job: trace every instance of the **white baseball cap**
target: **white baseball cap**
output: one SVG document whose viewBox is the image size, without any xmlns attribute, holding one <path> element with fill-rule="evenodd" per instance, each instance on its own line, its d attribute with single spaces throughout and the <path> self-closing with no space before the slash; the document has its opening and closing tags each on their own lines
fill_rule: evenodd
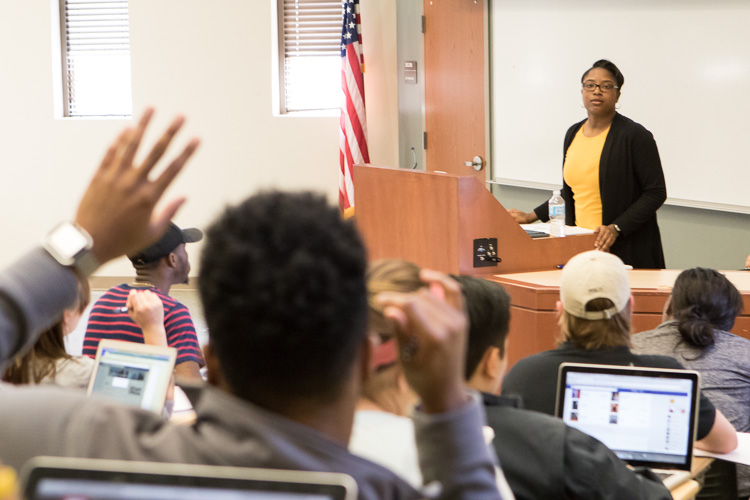
<svg viewBox="0 0 750 500">
<path fill-rule="evenodd" d="M 627 270 L 623 262 L 616 255 L 596 250 L 581 253 L 571 258 L 563 268 L 560 285 L 560 295 L 563 308 L 566 312 L 576 317 L 591 320 L 608 319 L 623 310 L 628 304 L 631 294 Z M 602 311 L 586 311 L 587 302 L 597 298 L 605 298 L 610 300 L 615 306 Z"/>
</svg>

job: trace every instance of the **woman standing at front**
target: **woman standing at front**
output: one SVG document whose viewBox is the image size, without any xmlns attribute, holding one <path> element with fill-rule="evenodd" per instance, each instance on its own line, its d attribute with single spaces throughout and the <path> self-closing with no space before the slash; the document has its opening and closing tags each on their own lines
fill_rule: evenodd
<svg viewBox="0 0 750 500">
<path fill-rule="evenodd" d="M 651 133 L 639 124 L 617 113 L 616 108 L 624 81 L 623 75 L 613 63 L 607 60 L 598 60 L 582 77 L 582 99 L 588 118 L 569 127 L 564 140 L 563 188 L 561 193 L 566 203 L 566 225 L 574 225 L 595 230 L 595 248 L 612 252 L 634 268 L 661 269 L 665 264 L 656 212 L 666 199 L 666 186 L 657 147 Z M 548 209 L 546 201 L 529 214 L 516 209 L 508 210 L 520 224 L 548 220 Z"/>
</svg>

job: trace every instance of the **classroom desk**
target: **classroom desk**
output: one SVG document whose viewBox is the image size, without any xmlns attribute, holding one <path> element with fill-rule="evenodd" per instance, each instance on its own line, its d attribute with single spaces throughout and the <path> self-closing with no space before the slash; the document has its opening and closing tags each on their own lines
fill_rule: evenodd
<svg viewBox="0 0 750 500">
<path fill-rule="evenodd" d="M 482 276 L 488 279 L 501 283 L 507 290 L 511 298 L 510 342 L 508 356 L 509 368 L 521 358 L 546 350 L 553 349 L 560 336 L 557 320 L 556 303 L 559 299 L 560 270 Z M 664 304 L 671 291 L 672 285 L 681 270 L 630 270 L 629 275 L 631 288 L 634 297 L 633 332 L 639 332 L 655 328 L 661 321 Z M 750 339 L 750 271 L 722 271 L 742 293 L 744 304 L 744 311 L 737 319 L 732 333 Z"/>
<path fill-rule="evenodd" d="M 703 457 L 694 457 L 691 473 L 692 479 L 670 490 L 673 500 L 692 500 L 699 492 L 703 483 L 702 476 L 709 466 L 713 461 L 713 458 Z"/>
</svg>

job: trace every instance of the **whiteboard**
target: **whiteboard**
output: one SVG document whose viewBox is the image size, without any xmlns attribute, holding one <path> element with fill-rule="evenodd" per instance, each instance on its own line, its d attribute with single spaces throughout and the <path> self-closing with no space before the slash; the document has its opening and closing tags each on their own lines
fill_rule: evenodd
<svg viewBox="0 0 750 500">
<path fill-rule="evenodd" d="M 492 159 L 494 180 L 502 184 L 553 189 L 562 185 L 563 136 L 570 125 L 587 117 L 581 101 L 581 76 L 598 58 L 613 60 L 625 77 L 618 111 L 652 131 L 658 146 L 667 183 L 668 204 L 750 213 L 750 0 L 627 0 L 623 2 L 580 0 L 491 0 L 491 67 Z"/>
</svg>

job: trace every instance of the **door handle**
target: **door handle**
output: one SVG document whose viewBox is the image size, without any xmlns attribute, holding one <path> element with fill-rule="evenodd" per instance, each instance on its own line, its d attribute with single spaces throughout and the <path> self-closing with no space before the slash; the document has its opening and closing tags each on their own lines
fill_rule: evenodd
<svg viewBox="0 0 750 500">
<path fill-rule="evenodd" d="M 464 165 L 468 167 L 472 167 L 476 170 L 478 171 L 482 170 L 483 166 L 484 163 L 482 158 L 478 155 L 473 158 L 473 161 L 466 161 L 465 160 Z"/>
</svg>

